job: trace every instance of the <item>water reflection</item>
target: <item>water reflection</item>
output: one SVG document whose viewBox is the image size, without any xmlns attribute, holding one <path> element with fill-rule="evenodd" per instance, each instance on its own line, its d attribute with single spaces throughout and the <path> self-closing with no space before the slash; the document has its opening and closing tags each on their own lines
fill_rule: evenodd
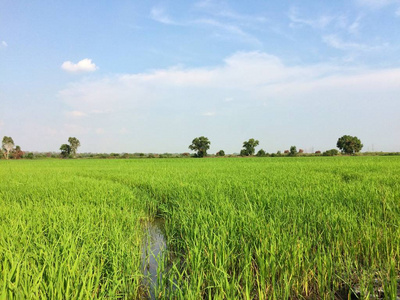
<svg viewBox="0 0 400 300">
<path fill-rule="evenodd" d="M 144 241 L 142 247 L 142 268 L 144 276 L 143 284 L 148 290 L 148 295 L 149 299 L 156 299 L 155 291 L 161 282 L 162 278 L 163 262 L 163 253 L 166 249 L 166 242 L 165 237 L 163 232 L 164 224 L 163 219 L 158 218 L 153 220 L 148 221 L 144 226 L 144 231 L 145 236 Z M 158 270 L 160 274 L 156 271 Z"/>
</svg>

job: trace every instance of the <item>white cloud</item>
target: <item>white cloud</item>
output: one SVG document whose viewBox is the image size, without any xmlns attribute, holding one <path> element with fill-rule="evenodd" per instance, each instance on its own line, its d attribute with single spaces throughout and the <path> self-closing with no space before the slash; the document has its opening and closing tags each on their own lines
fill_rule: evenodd
<svg viewBox="0 0 400 300">
<path fill-rule="evenodd" d="M 150 16 L 151 18 L 156 21 L 160 23 L 171 25 L 177 25 L 177 23 L 170 18 L 166 13 L 164 9 L 160 7 L 154 7 L 151 9 Z"/>
<path fill-rule="evenodd" d="M 74 110 L 76 111 L 72 111 L 65 113 L 68 115 L 66 116 L 75 117 L 83 117 L 87 116 L 87 114 L 81 111 Z"/>
<path fill-rule="evenodd" d="M 360 17 L 356 17 L 358 18 L 348 26 L 348 32 L 351 34 L 358 34 L 359 32 L 360 27 L 361 27 L 360 23 L 361 19 L 361 16 L 358 16 Z"/>
<path fill-rule="evenodd" d="M 73 111 L 86 113 L 91 118 L 76 118 L 70 127 L 64 126 L 62 133 L 66 136 L 86 136 L 88 145 L 97 145 L 122 145 L 118 150 L 113 148 L 106 151 L 139 151 L 143 152 L 176 151 L 187 148 L 186 142 L 195 136 L 205 135 L 214 141 L 230 143 L 234 140 L 255 136 L 260 139 L 278 139 L 282 136 L 306 148 L 316 140 L 325 140 L 327 145 L 340 134 L 358 129 L 357 135 L 368 135 L 371 130 L 386 132 L 388 128 L 392 137 L 400 124 L 395 113 L 398 106 L 397 96 L 400 92 L 400 68 L 384 69 L 369 69 L 365 67 L 351 67 L 335 64 L 288 65 L 275 56 L 260 52 L 240 52 L 228 57 L 220 64 L 206 68 L 194 68 L 174 67 L 139 73 L 110 76 L 100 79 L 84 80 L 71 84 L 59 93 L 59 99 Z M 129 129 L 129 139 L 121 138 L 127 133 L 124 128 Z M 151 146 L 156 139 L 159 151 Z M 306 129 L 296 130 L 299 123 Z M 284 146 L 269 146 L 282 150 Z M 229 148 L 213 143 L 218 148 Z M 350 117 L 354 122 L 346 122 Z M 311 129 L 313 136 L 308 135 Z"/>
<path fill-rule="evenodd" d="M 68 72 L 92 72 L 97 70 L 98 68 L 92 61 L 91 59 L 86 58 L 82 60 L 75 64 L 70 61 L 65 61 L 61 66 L 62 69 Z"/>
<path fill-rule="evenodd" d="M 204 116 L 211 117 L 216 115 L 216 112 L 214 111 L 208 111 L 210 112 L 206 112 L 202 114 Z"/>
<path fill-rule="evenodd" d="M 400 74 L 398 69 L 378 71 L 344 67 L 335 65 L 323 64 L 304 66 L 287 66 L 278 57 L 258 52 L 241 52 L 228 57 L 223 64 L 212 68 L 195 68 L 191 69 L 177 68 L 162 69 L 144 73 L 119 75 L 98 80 L 78 82 L 59 92 L 59 97 L 74 110 L 87 114 L 92 114 L 96 111 L 105 112 L 100 116 L 113 114 L 119 112 L 135 112 L 165 105 L 169 107 L 181 107 L 189 104 L 194 111 L 204 109 L 203 102 L 210 106 L 223 105 L 224 94 L 234 94 L 242 100 L 233 102 L 238 104 L 250 101 L 280 98 L 284 95 L 295 94 L 306 90 L 311 93 L 313 88 L 319 89 L 348 87 L 350 82 L 357 90 L 357 86 L 364 91 L 371 87 L 387 86 L 399 88 L 398 81 Z M 211 116 L 215 111 L 208 111 L 205 115 Z M 230 97 L 224 101 L 232 101 Z M 340 44 L 336 47 L 345 47 Z M 351 47 L 359 47 L 354 45 L 350 44 Z M 192 95 L 189 99 L 186 95 Z"/>
<path fill-rule="evenodd" d="M 4 48 L 8 47 L 8 45 L 5 41 L 1 41 L 0 46 L 0 48 Z"/>
<path fill-rule="evenodd" d="M 262 44 L 259 39 L 243 30 L 242 28 L 236 25 L 229 24 L 212 19 L 198 19 L 193 22 L 193 23 L 202 24 L 216 28 L 224 31 L 225 33 L 221 36 L 224 38 L 234 37 L 235 39 L 239 39 L 240 41 L 257 45 L 261 45 Z M 225 35 L 229 32 L 230 36 Z"/>
<path fill-rule="evenodd" d="M 336 35 L 328 35 L 323 37 L 323 41 L 328 45 L 334 48 L 341 50 L 350 50 L 365 51 L 369 51 L 381 49 L 387 46 L 384 45 L 378 46 L 371 46 L 359 43 L 351 42 L 346 42 L 344 41 Z"/>
<path fill-rule="evenodd" d="M 396 10 L 395 15 L 399 17 L 400 17 L 400 7 Z"/>
<path fill-rule="evenodd" d="M 315 19 L 312 19 L 302 18 L 298 16 L 298 11 L 295 7 L 291 7 L 288 15 L 291 22 L 291 27 L 295 27 L 297 25 L 306 25 L 316 29 L 322 29 L 328 26 L 335 18 L 332 16 L 324 15 L 319 17 Z"/>
</svg>

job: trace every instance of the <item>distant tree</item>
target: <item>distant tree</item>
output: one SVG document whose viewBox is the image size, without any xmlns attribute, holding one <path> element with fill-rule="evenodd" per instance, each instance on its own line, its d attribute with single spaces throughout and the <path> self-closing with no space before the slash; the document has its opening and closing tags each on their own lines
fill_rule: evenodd
<svg viewBox="0 0 400 300">
<path fill-rule="evenodd" d="M 290 156 L 296 156 L 298 154 L 296 146 L 291 146 L 288 154 Z"/>
<path fill-rule="evenodd" d="M 13 150 L 14 146 L 14 142 L 12 138 L 10 137 L 4 136 L 2 141 L 2 145 L 3 153 L 5 158 L 8 159 L 9 157 L 10 152 Z"/>
<path fill-rule="evenodd" d="M 339 154 L 339 151 L 336 149 L 331 149 L 329 150 L 328 150 L 324 152 L 323 151 L 323 156 L 335 156 Z"/>
<path fill-rule="evenodd" d="M 343 135 L 345 136 L 340 137 L 337 142 L 337 147 L 340 149 L 342 153 L 347 154 L 353 154 L 358 152 L 362 149 L 363 145 L 359 139 L 355 136 Z"/>
<path fill-rule="evenodd" d="M 266 156 L 266 152 L 262 149 L 260 149 L 257 153 L 256 155 L 259 157 L 263 157 Z"/>
<path fill-rule="evenodd" d="M 216 155 L 217 156 L 222 156 L 220 157 L 225 156 L 225 154 L 224 150 L 221 150 L 217 152 Z"/>
<path fill-rule="evenodd" d="M 319 150 L 315 151 L 315 154 L 321 154 L 321 152 L 322 151 Z"/>
<path fill-rule="evenodd" d="M 13 153 L 15 159 L 19 159 L 22 158 L 23 154 L 24 154 L 22 150 L 21 151 L 21 147 L 17 145 L 14 150 Z"/>
<path fill-rule="evenodd" d="M 197 151 L 196 155 L 194 156 L 198 157 L 202 157 L 207 156 L 207 151 L 210 147 L 210 142 L 208 138 L 203 136 L 199 137 L 198 137 L 192 140 L 192 143 L 188 148 L 193 151 Z"/>
<path fill-rule="evenodd" d="M 75 137 L 69 137 L 68 141 L 70 144 L 71 154 L 72 152 L 73 157 L 76 157 L 76 153 L 77 149 L 80 145 L 80 141 Z"/>
<path fill-rule="evenodd" d="M 247 141 L 243 142 L 243 148 L 245 149 L 242 149 L 241 153 L 242 155 L 242 150 L 245 157 L 246 156 L 254 155 L 255 151 L 255 146 L 256 148 L 259 144 L 259 141 L 252 138 Z"/>
<path fill-rule="evenodd" d="M 300 154 L 305 152 L 304 151 L 303 149 L 299 149 L 298 153 Z"/>
<path fill-rule="evenodd" d="M 71 149 L 70 145 L 66 144 L 62 144 L 60 148 L 61 151 L 61 155 L 63 158 L 67 158 L 70 154 L 71 153 Z"/>
</svg>

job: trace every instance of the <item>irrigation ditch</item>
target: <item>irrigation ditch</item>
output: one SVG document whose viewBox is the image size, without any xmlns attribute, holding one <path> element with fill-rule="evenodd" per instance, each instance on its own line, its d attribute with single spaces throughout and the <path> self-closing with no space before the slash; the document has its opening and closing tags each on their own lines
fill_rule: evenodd
<svg viewBox="0 0 400 300">
<path fill-rule="evenodd" d="M 163 298 L 169 293 L 175 291 L 177 284 L 176 280 L 169 278 L 171 269 L 176 258 L 173 254 L 173 252 L 168 249 L 165 231 L 165 220 L 161 217 L 156 217 L 145 220 L 142 225 L 144 236 L 141 253 L 141 269 L 143 274 L 141 298 L 154 300 Z"/>
<path fill-rule="evenodd" d="M 165 258 L 165 254 L 167 246 L 164 230 L 165 221 L 161 218 L 153 218 L 145 221 L 143 225 L 144 237 L 144 241 L 142 246 L 141 263 L 141 267 L 144 276 L 142 281 L 143 289 L 143 296 L 149 299 L 158 299 L 157 291 L 162 281 L 164 274 L 160 271 L 164 269 Z"/>
</svg>

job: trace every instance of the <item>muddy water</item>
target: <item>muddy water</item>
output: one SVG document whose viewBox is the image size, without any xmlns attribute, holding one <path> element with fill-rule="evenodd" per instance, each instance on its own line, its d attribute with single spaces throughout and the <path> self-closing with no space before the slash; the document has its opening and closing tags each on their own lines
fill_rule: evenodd
<svg viewBox="0 0 400 300">
<path fill-rule="evenodd" d="M 164 220 L 157 218 L 159 219 L 150 220 L 144 224 L 144 236 L 145 234 L 144 242 L 142 248 L 142 268 L 144 276 L 143 284 L 149 292 L 147 294 L 149 299 L 156 299 L 155 292 L 162 278 L 162 274 L 160 271 L 164 269 L 162 265 L 163 263 L 163 253 L 166 249 L 166 242 L 165 237 L 163 232 L 164 224 Z M 158 268 L 159 270 L 160 274 L 157 273 Z"/>
</svg>

